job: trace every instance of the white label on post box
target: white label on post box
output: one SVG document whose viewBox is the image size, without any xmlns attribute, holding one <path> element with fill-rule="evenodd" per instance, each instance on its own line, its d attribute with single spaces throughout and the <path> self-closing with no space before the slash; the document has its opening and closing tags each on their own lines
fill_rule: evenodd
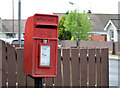
<svg viewBox="0 0 120 88">
<path fill-rule="evenodd" d="M 41 53 L 40 57 L 41 55 L 40 66 L 50 66 L 50 45 L 41 45 Z"/>
</svg>

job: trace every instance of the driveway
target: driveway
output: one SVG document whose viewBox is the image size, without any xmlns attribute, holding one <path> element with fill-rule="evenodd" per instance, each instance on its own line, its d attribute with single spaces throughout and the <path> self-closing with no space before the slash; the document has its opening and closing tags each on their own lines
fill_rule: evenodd
<svg viewBox="0 0 120 88">
<path fill-rule="evenodd" d="M 109 56 L 109 85 L 112 86 L 118 86 L 119 85 L 120 87 L 120 79 L 117 78 L 120 78 L 120 70 L 117 69 L 120 69 L 120 59 L 119 61 L 118 56 Z M 119 74 L 119 75 L 118 76 L 118 74 Z"/>
</svg>

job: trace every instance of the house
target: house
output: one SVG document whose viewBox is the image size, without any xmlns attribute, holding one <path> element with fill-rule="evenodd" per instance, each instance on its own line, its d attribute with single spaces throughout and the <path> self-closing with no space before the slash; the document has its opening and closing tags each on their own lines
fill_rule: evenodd
<svg viewBox="0 0 120 88">
<path fill-rule="evenodd" d="M 110 19 L 106 25 L 104 29 L 106 32 L 107 30 L 107 41 L 111 41 L 116 42 L 120 41 L 120 35 L 119 37 L 120 28 L 119 30 L 120 19 Z"/>
<path fill-rule="evenodd" d="M 104 29 L 108 27 L 106 27 L 107 25 L 109 20 L 112 19 L 118 19 L 118 14 L 100 14 L 88 13 L 88 18 L 92 23 L 93 30 L 89 33 L 91 33 L 90 39 L 91 37 L 93 41 L 105 41 L 109 40 L 108 32 L 106 30 L 108 29 L 104 30 Z M 0 19 L 0 38 L 11 38 L 12 36 L 13 31 L 13 27 L 12 23 L 13 25 L 13 20 L 9 19 Z M 14 30 L 15 36 L 17 39 L 18 35 L 18 20 L 14 20 Z M 21 37 L 24 37 L 25 24 L 26 20 L 22 20 L 21 23 Z M 66 15 L 66 13 L 52 13 L 59 16 L 60 19 L 61 17 Z"/>
<path fill-rule="evenodd" d="M 107 41 L 107 31 L 104 30 L 105 27 L 107 23 L 110 19 L 118 19 L 118 14 L 100 14 L 88 13 L 88 20 L 89 18 L 92 23 L 93 30 L 89 33 L 91 33 L 91 36 L 89 37 L 91 37 L 93 41 Z M 62 13 L 53 13 L 59 16 L 60 19 L 62 16 L 65 16 L 65 12 L 64 14 Z"/>
<path fill-rule="evenodd" d="M 92 25 L 93 29 L 90 33 L 91 33 L 91 36 L 94 41 L 107 41 L 107 33 L 104 29 L 107 23 L 110 19 L 117 19 L 118 18 L 118 14 L 95 14 L 89 13 L 88 15 L 90 20 L 92 21 Z"/>
<path fill-rule="evenodd" d="M 13 20 L 11 19 L 1 19 L 0 17 L 0 38 L 12 38 L 13 30 Z M 14 20 L 14 37 L 17 38 L 18 38 L 18 20 Z M 26 20 L 21 20 L 21 38 L 24 38 L 24 34 L 25 24 Z"/>
</svg>

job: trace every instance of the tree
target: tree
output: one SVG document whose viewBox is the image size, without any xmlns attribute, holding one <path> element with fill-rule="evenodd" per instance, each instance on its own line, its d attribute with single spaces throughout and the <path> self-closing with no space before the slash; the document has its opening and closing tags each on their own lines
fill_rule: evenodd
<svg viewBox="0 0 120 88">
<path fill-rule="evenodd" d="M 84 12 L 82 13 L 78 13 L 76 9 L 75 11 L 71 11 L 66 17 L 65 21 L 64 22 L 64 26 L 66 31 L 70 31 L 74 40 L 80 40 L 78 41 L 84 40 L 88 40 L 88 36 L 91 34 L 89 33 L 92 29 L 92 25 L 89 19 L 88 18 L 88 14 Z"/>
<path fill-rule="evenodd" d="M 63 26 L 66 16 L 62 16 L 60 20 L 59 18 L 59 27 L 58 38 L 61 40 L 70 40 L 71 38 L 71 32 L 69 31 L 65 31 L 65 27 Z"/>
</svg>

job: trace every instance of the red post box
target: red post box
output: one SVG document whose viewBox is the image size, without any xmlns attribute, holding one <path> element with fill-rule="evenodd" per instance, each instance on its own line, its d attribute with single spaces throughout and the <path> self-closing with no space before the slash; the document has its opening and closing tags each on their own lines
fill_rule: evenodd
<svg viewBox="0 0 120 88">
<path fill-rule="evenodd" d="M 33 77 L 55 77 L 57 73 L 57 54 L 58 36 L 58 16 L 56 15 L 37 14 L 36 14 L 35 15 L 28 18 L 26 22 L 25 30 L 24 53 L 24 63 L 23 61 L 24 73 L 25 73 Z"/>
</svg>

